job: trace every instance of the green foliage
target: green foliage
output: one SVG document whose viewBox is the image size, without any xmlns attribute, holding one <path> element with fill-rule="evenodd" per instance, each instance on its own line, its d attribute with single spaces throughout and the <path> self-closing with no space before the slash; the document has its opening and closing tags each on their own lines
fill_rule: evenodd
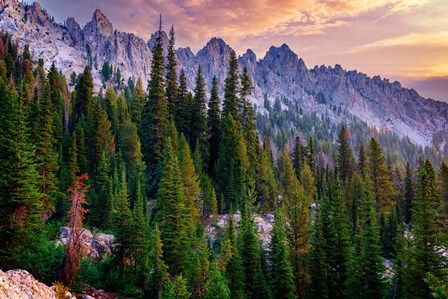
<svg viewBox="0 0 448 299">
<path fill-rule="evenodd" d="M 295 296 L 294 276 L 290 262 L 289 250 L 284 229 L 284 222 L 283 224 L 279 213 L 276 213 L 275 222 L 272 234 L 270 259 L 271 265 L 271 274 L 273 294 L 273 299 L 288 298 L 294 298 Z M 322 277 L 318 278 L 322 280 Z"/>
<path fill-rule="evenodd" d="M 225 277 L 223 275 L 219 270 L 216 261 L 211 266 L 211 275 L 210 280 L 206 287 L 206 291 L 202 299 L 231 299 L 230 291 L 226 283 Z"/>
<path fill-rule="evenodd" d="M 427 160 L 419 171 L 413 211 L 413 219 L 414 223 L 413 228 L 414 238 L 410 253 L 407 270 L 407 286 L 408 294 L 412 294 L 416 298 L 431 298 L 431 293 L 428 285 L 425 281 L 426 274 L 429 273 L 440 279 L 445 275 L 442 271 L 444 261 L 437 248 L 441 245 L 442 237 L 440 227 L 440 220 L 441 202 L 439 190 L 436 183 L 435 172 L 430 162 Z"/>
<path fill-rule="evenodd" d="M 166 95 L 168 103 L 168 110 L 171 116 L 174 112 L 175 103 L 177 96 L 178 89 L 177 80 L 177 72 L 176 68 L 177 64 L 177 58 L 176 60 L 177 55 L 175 49 L 175 35 L 174 28 L 172 25 L 169 35 L 168 52 L 167 56 L 166 77 Z"/>
<path fill-rule="evenodd" d="M 310 240 L 311 234 L 311 221 L 308 207 L 311 203 L 312 197 L 306 195 L 304 191 L 303 187 L 296 177 L 295 172 L 292 166 L 286 146 L 283 153 L 282 175 L 283 185 L 283 191 L 282 214 L 285 220 L 289 224 L 286 228 L 286 233 L 290 247 L 291 264 L 293 269 L 296 291 L 299 296 L 304 296 L 305 292 L 305 287 L 309 280 L 307 260 L 308 255 L 311 248 Z"/>
<path fill-rule="evenodd" d="M 209 136 L 209 141 L 208 139 L 209 147 L 209 154 L 208 169 L 209 173 L 213 173 L 214 168 L 218 157 L 218 152 L 220 136 L 221 110 L 220 112 L 220 99 L 218 93 L 218 83 L 216 77 L 213 77 L 212 83 L 211 94 L 210 99 L 208 105 L 207 117 L 207 121 Z"/>
<path fill-rule="evenodd" d="M 352 177 L 354 169 L 353 166 L 353 157 L 352 150 L 349 143 L 349 133 L 345 126 L 342 126 L 338 140 L 338 168 L 340 179 L 344 182 Z"/>
<path fill-rule="evenodd" d="M 215 175 L 217 179 L 218 187 L 218 194 L 222 194 L 225 198 L 227 207 L 233 206 L 236 207 L 241 205 L 241 200 L 244 184 L 246 182 L 248 165 L 245 143 L 241 131 L 238 124 L 234 119 L 230 113 L 222 121 L 221 134 L 217 164 L 215 170 Z"/>
<path fill-rule="evenodd" d="M 241 102 L 238 96 L 239 86 L 238 64 L 235 51 L 232 50 L 230 54 L 229 61 L 229 69 L 227 77 L 225 80 L 224 101 L 223 106 L 223 117 L 228 117 L 229 113 L 233 119 L 239 122 L 241 118 L 239 111 L 241 107 Z"/>
<path fill-rule="evenodd" d="M 156 42 L 152 51 L 151 74 L 148 86 L 148 98 L 145 104 L 142 117 L 141 127 L 142 153 L 152 180 L 157 182 L 160 177 L 161 164 L 163 153 L 163 146 L 166 141 L 165 131 L 169 122 L 169 112 L 168 101 L 166 97 L 165 90 L 164 65 L 163 49 L 162 30 L 162 23 L 160 19 L 160 25 Z"/>
<path fill-rule="evenodd" d="M 196 145 L 199 147 L 198 150 L 203 161 L 208 161 L 208 154 L 207 131 L 206 104 L 206 88 L 205 81 L 203 75 L 202 69 L 199 65 L 196 81 L 196 85 L 194 91 L 194 98 L 191 112 L 190 127 L 190 146 L 196 151 Z"/>
<path fill-rule="evenodd" d="M 34 238 L 38 236 L 43 227 L 42 216 L 45 208 L 42 195 L 37 184 L 40 179 L 34 158 L 34 148 L 28 141 L 28 136 L 24 116 L 23 109 L 16 96 L 12 85 L 7 91 L 4 78 L 0 78 L 0 103 L 2 108 L 0 114 L 0 195 L 0 225 L 1 229 L 0 236 L 1 243 L 0 248 L 1 254 L 0 263 L 4 268 L 19 267 L 23 263 L 30 262 L 25 255 L 18 257 L 24 249 L 32 246 Z"/>
<path fill-rule="evenodd" d="M 394 192 L 393 188 L 393 184 L 391 180 L 391 175 L 388 169 L 385 164 L 385 160 L 382 149 L 378 142 L 373 138 L 371 138 L 368 149 L 368 172 L 371 182 L 372 192 L 376 201 L 376 211 L 378 212 L 384 209 L 387 213 L 391 210 L 393 203 Z"/>
<path fill-rule="evenodd" d="M 171 139 L 168 137 L 164 152 L 161 177 L 158 192 L 158 200 L 156 206 L 157 211 L 156 218 L 160 227 L 161 235 L 164 251 L 164 259 L 170 268 L 170 273 L 179 273 L 182 264 L 185 258 L 184 254 L 187 247 L 187 238 L 186 234 L 187 230 L 190 226 L 190 224 L 185 216 L 187 209 L 185 205 L 185 193 L 182 178 L 182 174 L 179 169 L 178 159 L 171 144 Z"/>
</svg>

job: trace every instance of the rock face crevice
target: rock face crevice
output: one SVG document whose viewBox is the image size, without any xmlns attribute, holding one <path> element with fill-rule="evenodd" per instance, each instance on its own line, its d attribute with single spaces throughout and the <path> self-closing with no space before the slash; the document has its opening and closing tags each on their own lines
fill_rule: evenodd
<svg viewBox="0 0 448 299">
<path fill-rule="evenodd" d="M 403 88 L 399 82 L 390 82 L 377 76 L 371 77 L 357 71 L 345 71 L 340 65 L 315 67 L 309 70 L 304 61 L 285 44 L 278 47 L 271 47 L 262 59 L 258 59 L 253 51 L 249 49 L 238 59 L 241 71 L 246 67 L 253 82 L 254 90 L 250 100 L 263 112 L 265 98 L 273 105 L 276 98 L 285 99 L 298 104 L 306 114 L 315 113 L 319 116 L 328 116 L 334 123 L 349 122 L 353 119 L 358 119 L 381 130 L 397 133 L 401 137 L 408 137 L 413 143 L 424 146 L 432 145 L 435 134 L 441 146 L 448 143 L 448 135 L 444 133 L 448 130 L 448 104 L 423 98 L 414 90 Z M 35 61 L 42 57 L 48 69 L 53 62 L 68 78 L 73 71 L 79 74 L 88 63 L 87 46 L 90 48 L 93 65 L 92 73 L 97 92 L 102 85 L 100 72 L 103 64 L 106 60 L 119 69 L 125 82 L 130 78 L 142 78 L 145 87 L 149 78 L 152 54 L 151 49 L 158 35 L 155 32 L 147 42 L 133 34 L 122 32 L 114 28 L 112 24 L 100 9 L 94 12 L 91 20 L 82 28 L 74 18 L 68 18 L 63 25 L 56 23 L 38 3 L 30 5 L 14 0 L 0 0 L 0 29 L 9 33 L 20 42 L 21 48 L 27 43 Z M 178 69 L 185 71 L 189 88 L 193 91 L 198 67 L 202 67 L 207 87 L 211 87 L 212 78 L 216 75 L 219 85 L 223 86 L 227 71 L 229 55 L 233 49 L 221 39 L 214 37 L 201 49 L 195 54 L 188 48 L 177 48 Z M 166 33 L 162 32 L 165 55 L 167 51 L 168 37 Z"/>
</svg>

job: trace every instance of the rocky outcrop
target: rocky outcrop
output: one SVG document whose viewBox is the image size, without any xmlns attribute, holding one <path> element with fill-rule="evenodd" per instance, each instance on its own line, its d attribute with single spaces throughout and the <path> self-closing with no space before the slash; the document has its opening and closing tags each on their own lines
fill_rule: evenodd
<svg viewBox="0 0 448 299">
<path fill-rule="evenodd" d="M 272 105 L 277 98 L 289 100 L 293 105 L 282 104 L 282 109 L 298 106 L 307 114 L 315 113 L 319 116 L 326 116 L 334 123 L 349 122 L 353 119 L 361 120 L 381 130 L 391 131 L 402 137 L 407 137 L 416 144 L 424 146 L 432 145 L 436 139 L 441 151 L 448 141 L 448 104 L 423 98 L 414 90 L 403 88 L 399 82 L 390 82 L 377 76 L 371 77 L 357 71 L 345 71 L 340 65 L 315 67 L 309 70 L 304 61 L 285 44 L 278 47 L 271 47 L 262 59 L 258 59 L 251 49 L 238 58 L 240 69 L 247 68 L 249 75 L 253 79 L 254 90 L 250 99 L 258 108 L 264 114 L 264 101 L 268 100 Z M 101 85 L 100 71 L 104 62 L 108 61 L 115 67 L 119 67 L 125 83 L 131 76 L 135 79 L 141 77 L 145 87 L 149 78 L 152 54 L 151 50 L 158 33 L 152 34 L 148 42 L 134 35 L 116 30 L 104 14 L 99 10 L 95 11 L 91 20 L 83 28 L 72 18 L 67 19 L 64 25 L 58 24 L 37 4 L 30 5 L 16 0 L 0 0 L 0 29 L 12 34 L 14 39 L 19 39 L 21 47 L 29 43 L 31 53 L 36 61 L 42 57 L 48 69 L 53 62 L 68 77 L 72 72 L 81 73 L 88 61 L 86 47 L 90 47 L 93 63 L 92 74 L 98 91 Z M 178 48 L 177 53 L 179 64 L 177 69 L 185 71 L 189 88 L 193 91 L 198 67 L 202 67 L 208 90 L 211 86 L 212 77 L 216 76 L 221 87 L 227 74 L 229 55 L 233 49 L 220 38 L 213 38 L 195 54 L 188 48 Z M 162 32 L 165 55 L 168 42 L 167 34 Z"/>
<path fill-rule="evenodd" d="M 89 258 L 97 260 L 111 254 L 114 244 L 115 239 L 113 235 L 101 233 L 93 234 L 89 229 L 83 229 L 83 230 L 80 236 L 81 242 L 81 248 L 80 253 L 83 258 Z M 68 241 L 71 234 L 71 229 L 67 227 L 60 228 L 60 233 L 58 243 L 66 245 Z"/>
<path fill-rule="evenodd" d="M 53 289 L 38 281 L 28 272 L 24 270 L 10 270 L 6 272 L 6 273 L 0 270 L 0 298 L 9 299 L 56 299 L 55 293 Z M 72 296 L 68 297 L 71 298 Z"/>
<path fill-rule="evenodd" d="M 262 216 L 256 215 L 252 216 L 258 233 L 258 237 L 262 242 L 264 250 L 268 248 L 271 238 L 271 234 L 274 222 L 274 216 L 271 214 L 266 214 Z M 218 238 L 222 236 L 225 230 L 227 224 L 229 220 L 229 214 L 224 214 L 222 215 L 218 215 L 217 221 L 213 221 L 212 216 L 210 218 L 205 224 L 205 231 L 207 236 L 211 239 L 212 243 Z M 235 228 L 238 229 L 238 225 L 241 219 L 241 215 L 240 212 L 236 212 L 236 213 L 232 215 L 235 224 Z"/>
</svg>

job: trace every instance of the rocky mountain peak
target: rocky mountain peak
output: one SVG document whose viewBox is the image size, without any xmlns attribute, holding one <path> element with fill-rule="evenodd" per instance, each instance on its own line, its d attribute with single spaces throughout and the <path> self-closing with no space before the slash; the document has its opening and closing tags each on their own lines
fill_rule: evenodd
<svg viewBox="0 0 448 299">
<path fill-rule="evenodd" d="M 241 58 L 251 62 L 254 63 L 258 60 L 257 59 L 256 54 L 252 51 L 254 50 L 248 49 L 247 49 L 246 53 L 242 55 L 242 57 Z"/>
<path fill-rule="evenodd" d="M 225 43 L 223 39 L 215 37 L 213 37 L 206 45 L 204 48 L 206 48 L 212 53 L 221 54 L 227 52 L 225 51 L 231 48 Z"/>
<path fill-rule="evenodd" d="M 110 36 L 112 35 L 114 31 L 113 27 L 111 23 L 101 10 L 97 9 L 96 9 L 92 17 L 92 21 L 87 24 L 86 23 L 85 29 L 87 28 L 96 33 L 105 36 Z"/>
<path fill-rule="evenodd" d="M 300 81 L 307 80 L 308 76 L 308 71 L 303 60 L 298 58 L 297 54 L 290 49 L 288 45 L 284 44 L 279 47 L 272 46 L 268 51 L 265 56 L 260 63 L 278 75 L 282 74 L 287 79 L 294 80 L 295 82 Z"/>
<path fill-rule="evenodd" d="M 66 20 L 65 25 L 66 29 L 72 40 L 72 42 L 71 46 L 76 46 L 82 44 L 82 35 L 81 31 L 82 31 L 80 26 L 76 21 L 74 17 L 70 17 Z"/>
<path fill-rule="evenodd" d="M 341 66 L 317 66 L 309 71 L 303 61 L 286 43 L 279 46 L 270 48 L 263 59 L 259 60 L 253 51 L 249 49 L 237 59 L 241 70 L 246 67 L 254 85 L 254 92 L 250 99 L 261 108 L 267 96 L 271 104 L 277 98 L 285 98 L 298 105 L 307 113 L 327 114 L 335 122 L 342 122 L 344 117 L 354 117 L 380 129 L 385 128 L 396 133 L 400 136 L 408 136 L 414 143 L 425 146 L 431 145 L 433 136 L 443 136 L 440 145 L 448 144 L 446 132 L 448 128 L 448 104 L 424 99 L 414 90 L 403 88 L 399 82 L 390 82 L 379 77 L 369 77 L 361 72 L 344 70 Z M 11 34 L 12 38 L 19 41 L 19 47 L 29 44 L 35 62 L 42 57 L 48 69 L 53 62 L 68 77 L 72 72 L 81 73 L 88 62 L 86 51 L 86 45 L 90 45 L 94 80 L 97 87 L 101 86 L 100 70 L 105 60 L 119 68 L 125 81 L 131 77 L 135 79 L 141 77 L 144 83 L 149 79 L 152 55 L 150 50 L 155 42 L 159 32 L 154 33 L 148 42 L 131 34 L 114 30 L 112 25 L 100 9 L 95 11 L 90 22 L 86 24 L 82 30 L 74 18 L 68 18 L 64 25 L 58 24 L 37 4 L 29 5 L 18 0 L 0 0 L 0 29 Z M 228 72 L 229 55 L 233 49 L 220 38 L 214 37 L 196 55 L 188 48 L 177 49 L 178 68 L 185 71 L 189 88 L 194 89 L 198 66 L 202 67 L 207 88 L 210 88 L 213 76 L 217 76 L 219 84 L 223 85 Z M 169 38 L 166 32 L 162 32 L 165 56 Z M 342 115 L 335 114 L 334 110 L 336 106 L 343 107 Z"/>
<path fill-rule="evenodd" d="M 35 2 L 33 3 L 33 7 L 36 11 L 41 10 L 42 10 L 42 8 L 40 4 L 41 3 Z"/>
</svg>

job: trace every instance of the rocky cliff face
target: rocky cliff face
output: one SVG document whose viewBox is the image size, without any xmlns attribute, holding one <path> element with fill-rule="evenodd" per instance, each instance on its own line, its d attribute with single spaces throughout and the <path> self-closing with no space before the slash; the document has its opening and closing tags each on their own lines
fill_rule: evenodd
<svg viewBox="0 0 448 299">
<path fill-rule="evenodd" d="M 271 47 L 263 58 L 258 60 L 254 52 L 250 49 L 239 58 L 240 69 L 247 68 L 255 86 L 251 99 L 263 113 L 263 102 L 267 98 L 272 104 L 276 98 L 287 99 L 299 105 L 305 113 L 314 113 L 327 116 L 335 122 L 349 121 L 354 118 L 365 121 L 368 125 L 409 137 L 412 142 L 423 146 L 432 145 L 434 135 L 438 135 L 438 143 L 442 146 L 448 142 L 448 104 L 421 98 L 416 91 L 404 88 L 397 82 L 392 83 L 377 76 L 372 78 L 356 71 L 345 71 L 341 66 L 329 67 L 324 66 L 308 69 L 304 62 L 285 44 L 279 47 Z M 100 86 L 100 70 L 105 60 L 120 68 L 125 83 L 129 77 L 137 78 L 142 77 L 145 86 L 150 74 L 151 52 L 157 33 L 153 34 L 148 42 L 134 35 L 118 31 L 100 10 L 95 11 L 91 20 L 83 28 L 71 17 L 63 25 L 55 23 L 39 4 L 27 5 L 16 0 L 0 0 L 0 29 L 8 32 L 20 41 L 21 45 L 28 44 L 35 60 L 43 58 L 47 69 L 53 62 L 68 76 L 72 72 L 80 73 L 88 62 L 87 47 L 90 47 L 93 66 L 93 75 L 98 90 Z M 202 66 L 208 88 L 214 75 L 222 85 L 226 76 L 229 56 L 232 48 L 219 38 L 213 38 L 200 50 L 195 54 L 188 48 L 178 48 L 177 53 L 180 68 L 186 72 L 188 86 L 193 89 L 198 66 Z M 162 38 L 166 49 L 168 37 L 164 31 Z M 343 113 L 335 113 L 336 108 Z"/>
</svg>

